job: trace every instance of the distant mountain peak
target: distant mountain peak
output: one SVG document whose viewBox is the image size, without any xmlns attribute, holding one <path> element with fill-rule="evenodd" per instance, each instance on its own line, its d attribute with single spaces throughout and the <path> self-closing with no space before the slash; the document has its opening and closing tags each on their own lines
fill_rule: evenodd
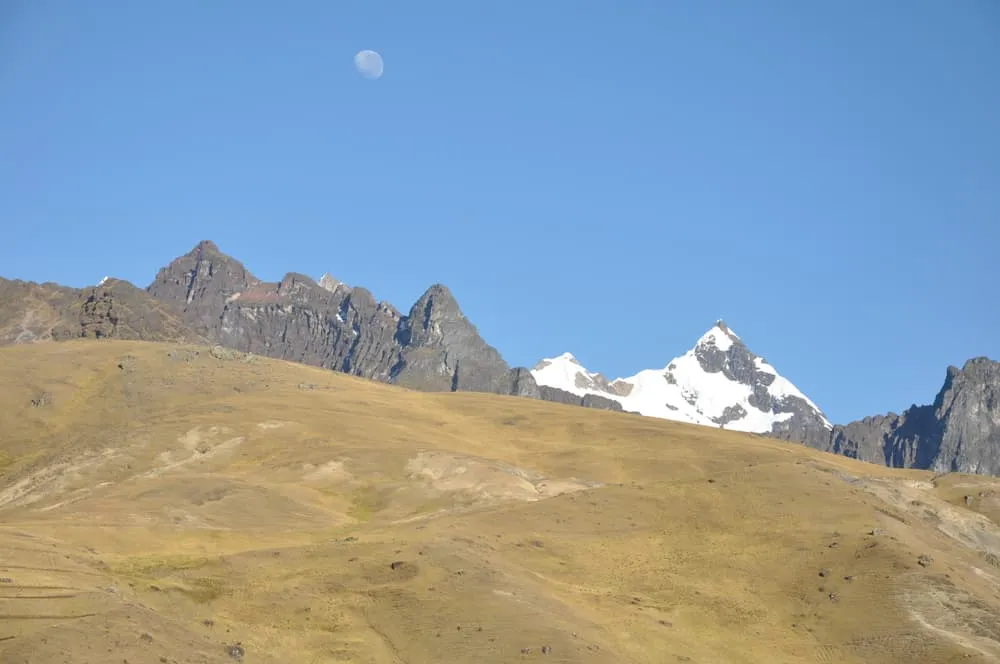
<svg viewBox="0 0 1000 664">
<path fill-rule="evenodd" d="M 433 321 L 437 322 L 465 320 L 465 316 L 451 290 L 443 284 L 435 283 L 427 289 L 414 305 L 409 316 L 415 320 L 423 319 L 422 325 L 427 326 Z"/>
<path fill-rule="evenodd" d="M 568 352 L 565 352 L 553 358 L 555 360 L 564 361 L 579 365 L 580 363 L 576 357 L 572 353 Z"/>
<path fill-rule="evenodd" d="M 532 371 L 538 385 L 563 391 L 581 397 L 588 395 L 600 396 L 619 402 L 624 409 L 645 415 L 737 430 L 765 433 L 810 427 L 831 428 L 830 424 L 817 406 L 763 359 L 754 354 L 722 319 L 699 338 L 693 348 L 672 360 L 665 368 L 644 370 L 633 376 L 608 382 L 602 374 L 585 369 L 570 352 L 539 362 Z"/>
<path fill-rule="evenodd" d="M 227 301 L 261 282 L 237 260 L 221 252 L 213 241 L 203 240 L 186 254 L 175 259 L 159 271 L 147 291 L 157 299 L 175 304 L 190 314 L 191 319 L 210 330 L 214 325 L 223 306 Z"/>
<path fill-rule="evenodd" d="M 713 345 L 721 351 L 727 351 L 734 344 L 742 344 L 741 338 L 732 331 L 724 321 L 719 319 L 716 324 L 700 337 L 695 347 L 709 344 Z"/>
<path fill-rule="evenodd" d="M 453 294 L 447 286 L 441 283 L 433 283 L 426 291 L 421 299 L 428 298 L 436 298 L 444 300 L 449 300 L 457 303 Z"/>
<path fill-rule="evenodd" d="M 205 252 L 221 253 L 221 252 L 217 244 L 210 240 L 201 240 L 192 251 Z"/>
</svg>

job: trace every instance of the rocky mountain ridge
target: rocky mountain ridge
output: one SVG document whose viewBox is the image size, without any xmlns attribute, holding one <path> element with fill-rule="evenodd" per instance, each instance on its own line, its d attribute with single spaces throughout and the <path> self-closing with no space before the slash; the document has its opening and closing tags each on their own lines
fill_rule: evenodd
<svg viewBox="0 0 1000 664">
<path fill-rule="evenodd" d="M 874 463 L 894 467 L 927 469 L 939 472 L 960 472 L 1000 476 L 1000 363 L 985 357 L 969 359 L 962 368 L 948 367 L 943 385 L 932 404 L 920 406 L 914 405 L 900 414 L 892 413 L 870 417 L 841 426 L 834 426 L 827 436 L 811 431 L 800 441 L 820 449 Z"/>
<path fill-rule="evenodd" d="M 543 361 L 531 369 L 509 366 L 496 349 L 484 341 L 445 285 L 432 285 L 405 314 L 360 287 L 351 287 L 327 274 L 317 281 L 298 273 L 288 273 L 278 282 L 264 282 L 210 241 L 204 241 L 160 270 L 145 291 L 119 279 L 106 278 L 98 285 L 81 289 L 0 278 L 0 345 L 81 338 L 111 338 L 217 344 L 238 350 L 293 361 L 422 390 L 494 392 L 594 408 L 624 411 L 764 434 L 805 444 L 823 450 L 889 466 L 1000 475 L 1000 364 L 982 356 L 948 369 L 945 382 L 933 404 L 832 426 L 820 409 L 720 321 L 689 350 L 662 369 L 647 370 L 629 378 L 611 381 L 582 367 L 570 353 Z"/>
<path fill-rule="evenodd" d="M 289 273 L 278 283 L 263 282 L 236 260 L 221 252 L 214 243 L 206 241 L 160 270 L 147 290 L 156 299 L 173 305 L 191 324 L 205 326 L 214 340 L 229 348 L 313 365 L 402 386 L 435 391 L 478 391 L 538 398 L 539 392 L 527 369 L 510 368 L 496 349 L 486 343 L 464 315 L 447 286 L 433 284 L 405 315 L 388 303 L 377 301 L 367 289 L 348 286 L 325 274 L 320 283 L 303 274 Z"/>
</svg>

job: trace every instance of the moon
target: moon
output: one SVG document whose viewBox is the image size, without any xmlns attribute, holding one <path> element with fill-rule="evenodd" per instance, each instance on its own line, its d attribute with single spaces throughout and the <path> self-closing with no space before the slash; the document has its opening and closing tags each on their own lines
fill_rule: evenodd
<svg viewBox="0 0 1000 664">
<path fill-rule="evenodd" d="M 378 52 L 371 50 L 361 50 L 354 57 L 355 68 L 365 77 L 371 79 L 377 79 L 381 77 L 384 69 L 383 59 Z"/>
</svg>

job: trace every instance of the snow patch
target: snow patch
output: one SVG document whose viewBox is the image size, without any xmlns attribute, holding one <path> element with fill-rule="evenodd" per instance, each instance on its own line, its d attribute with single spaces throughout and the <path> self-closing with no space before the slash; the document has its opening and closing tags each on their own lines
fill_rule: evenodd
<svg viewBox="0 0 1000 664">
<path fill-rule="evenodd" d="M 334 278 L 328 273 L 324 273 L 317 283 L 321 287 L 330 292 L 335 292 L 340 285 L 343 283 Z"/>
<path fill-rule="evenodd" d="M 531 372 L 538 384 L 557 388 L 581 397 L 588 393 L 603 394 L 596 386 L 598 374 L 589 372 L 583 368 L 572 354 L 567 352 L 554 358 L 543 360 L 536 365 Z M 589 387 L 580 387 L 581 384 Z"/>
<path fill-rule="evenodd" d="M 713 345 L 721 351 L 728 351 L 732 346 L 734 342 L 733 338 L 719 327 L 715 326 L 703 335 L 698 341 L 696 346 Z"/>
</svg>

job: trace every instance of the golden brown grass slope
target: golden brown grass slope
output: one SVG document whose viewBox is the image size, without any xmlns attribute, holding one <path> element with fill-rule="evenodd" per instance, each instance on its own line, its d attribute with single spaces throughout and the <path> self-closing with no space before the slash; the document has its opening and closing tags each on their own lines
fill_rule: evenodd
<svg viewBox="0 0 1000 664">
<path fill-rule="evenodd" d="M 290 363 L 243 357 L 231 351 L 153 343 L 83 341 L 0 348 L 0 663 L 117 662 L 378 663 L 471 662 L 761 662 L 1000 662 L 1000 482 L 988 478 L 890 470 L 764 438 L 613 413 L 489 395 L 420 393 Z"/>
</svg>

